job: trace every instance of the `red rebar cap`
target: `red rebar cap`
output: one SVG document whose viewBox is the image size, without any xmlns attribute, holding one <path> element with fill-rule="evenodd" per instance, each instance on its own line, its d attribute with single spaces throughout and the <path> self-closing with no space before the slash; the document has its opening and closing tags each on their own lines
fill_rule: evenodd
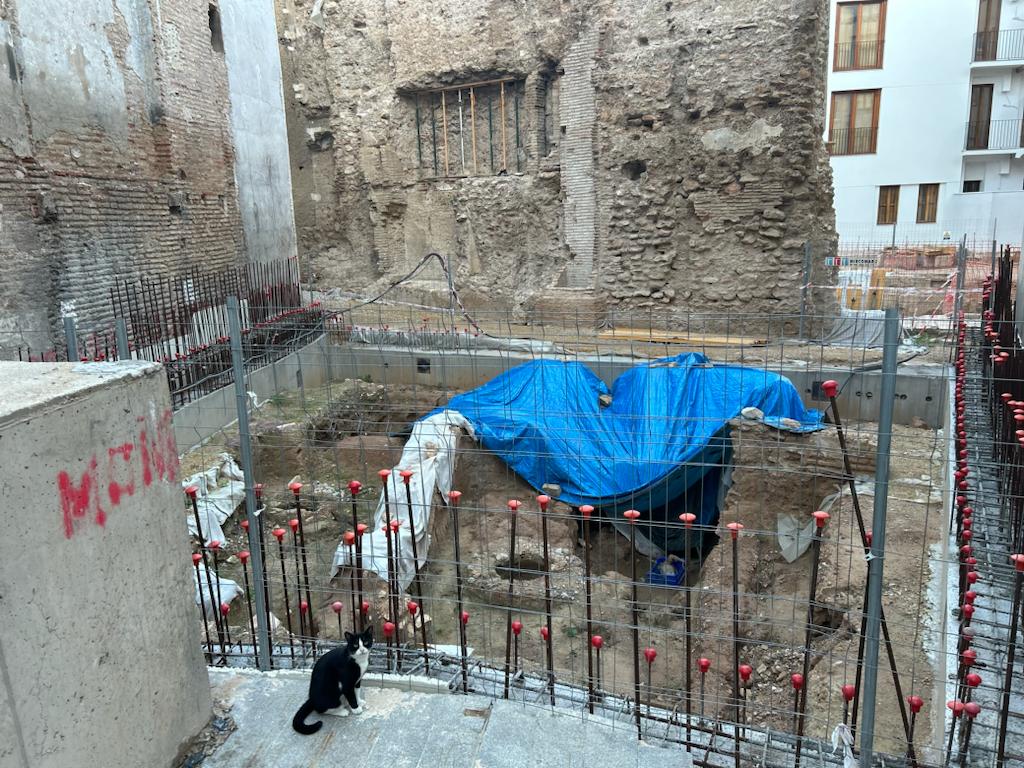
<svg viewBox="0 0 1024 768">
<path fill-rule="evenodd" d="M 965 667 L 971 667 L 976 663 L 977 657 L 977 653 L 973 649 L 967 648 L 961 655 L 961 661 Z"/>
<path fill-rule="evenodd" d="M 514 620 L 511 625 L 513 633 L 517 636 L 521 633 L 523 626 L 520 620 Z"/>
<path fill-rule="evenodd" d="M 841 692 L 844 698 L 848 702 L 852 700 L 856 694 L 856 687 L 852 684 L 846 684 L 841 687 Z"/>
<path fill-rule="evenodd" d="M 461 613 L 461 621 L 463 625 L 467 625 L 469 620 L 470 615 L 468 611 L 463 610 Z"/>
<path fill-rule="evenodd" d="M 241 520 L 240 523 L 241 528 L 245 531 L 249 531 L 249 524 L 248 520 Z"/>
<path fill-rule="evenodd" d="M 540 626 L 540 634 L 543 640 L 547 642 L 550 638 L 550 633 L 547 626 Z"/>
<path fill-rule="evenodd" d="M 627 510 L 623 513 L 623 517 L 627 519 L 630 523 L 634 523 L 640 518 L 641 514 L 638 510 L 632 509 Z"/>
<path fill-rule="evenodd" d="M 219 550 L 221 546 L 221 542 L 217 540 L 214 540 L 209 542 L 210 543 L 206 546 L 210 549 L 215 550 Z"/>
<path fill-rule="evenodd" d="M 966 574 L 966 578 L 969 584 L 973 584 L 977 582 L 979 577 L 978 573 L 975 571 L 971 571 Z"/>
<path fill-rule="evenodd" d="M 521 505 L 520 501 L 515 499 L 511 499 L 507 502 L 507 506 L 511 513 L 515 513 Z"/>
<path fill-rule="evenodd" d="M 961 608 L 962 615 L 969 619 L 971 617 L 972 617 L 975 610 L 974 606 L 966 602 Z"/>
<path fill-rule="evenodd" d="M 1018 572 L 1024 572 L 1024 554 L 1015 554 L 1010 556 L 1011 561 L 1015 564 L 1015 570 Z"/>
<path fill-rule="evenodd" d="M 679 519 L 683 522 L 686 527 L 691 527 L 694 522 L 696 521 L 697 517 L 694 513 L 683 513 L 679 515 Z"/>
<path fill-rule="evenodd" d="M 304 613 L 308 612 L 309 606 L 308 602 L 304 600 L 302 600 L 299 605 L 300 609 L 301 612 Z"/>
<path fill-rule="evenodd" d="M 202 559 L 202 555 L 199 553 L 193 553 L 191 557 L 193 565 L 197 565 Z"/>
<path fill-rule="evenodd" d="M 448 493 L 449 500 L 454 504 L 458 504 L 462 494 L 462 492 L 457 490 L 453 490 Z"/>
<path fill-rule="evenodd" d="M 970 518 L 973 514 L 973 508 L 969 506 L 964 506 L 962 512 L 963 516 L 966 518 Z"/>
<path fill-rule="evenodd" d="M 288 524 L 294 534 L 297 532 L 299 525 L 299 521 L 296 517 L 288 521 Z"/>
<path fill-rule="evenodd" d="M 912 712 L 916 714 L 923 708 L 924 701 L 920 696 L 914 695 L 910 695 L 905 698 Z"/>
<path fill-rule="evenodd" d="M 295 495 L 299 495 L 300 492 L 304 484 L 296 481 L 289 483 L 288 487 Z"/>
<path fill-rule="evenodd" d="M 349 490 L 351 495 L 354 496 L 358 495 L 362 488 L 362 483 L 356 480 L 352 480 L 348 485 Z"/>
<path fill-rule="evenodd" d="M 542 512 L 546 510 L 551 500 L 549 496 L 544 494 L 537 496 L 537 501 L 539 505 Z"/>
<path fill-rule="evenodd" d="M 873 534 L 871 530 L 867 530 L 864 536 L 867 546 L 871 547 L 873 539 Z"/>
<path fill-rule="evenodd" d="M 981 710 L 981 706 L 976 702 L 971 701 L 964 705 L 964 709 L 965 713 L 969 718 L 973 719 L 979 714 Z"/>
<path fill-rule="evenodd" d="M 247 563 L 247 562 L 250 557 L 250 552 L 246 550 L 243 550 L 238 553 L 238 558 L 243 564 Z"/>
<path fill-rule="evenodd" d="M 331 605 L 332 610 L 337 614 L 343 610 L 343 603 L 339 601 L 334 601 Z"/>
<path fill-rule="evenodd" d="M 589 519 L 594 510 L 594 507 L 590 505 L 582 505 L 579 509 L 580 513 L 585 519 Z"/>
<path fill-rule="evenodd" d="M 280 541 L 284 536 L 286 532 L 283 528 L 277 527 L 271 531 L 272 535 L 276 537 Z"/>
<path fill-rule="evenodd" d="M 967 685 L 971 687 L 977 687 L 981 684 L 982 680 L 980 675 L 972 672 L 966 675 L 964 679 Z"/>
<path fill-rule="evenodd" d="M 741 523 L 737 522 L 729 522 L 726 526 L 730 531 L 732 539 L 735 540 L 738 538 L 739 533 L 744 527 Z"/>
<path fill-rule="evenodd" d="M 738 668 L 738 672 L 741 679 L 745 682 L 749 681 L 753 671 L 753 668 L 749 665 L 745 664 L 741 664 Z"/>
<path fill-rule="evenodd" d="M 652 647 L 646 647 L 643 652 L 645 659 L 650 666 L 657 657 L 657 650 Z"/>
<path fill-rule="evenodd" d="M 966 558 L 965 563 L 969 566 L 974 567 L 977 563 L 977 559 L 973 557 L 970 557 Z"/>
<path fill-rule="evenodd" d="M 397 534 L 399 528 L 401 524 L 401 520 L 395 519 L 391 521 L 390 525 L 392 532 Z"/>
<path fill-rule="evenodd" d="M 702 674 L 706 674 L 710 668 L 711 664 L 711 660 L 705 657 L 698 658 L 698 668 Z"/>
<path fill-rule="evenodd" d="M 383 628 L 384 636 L 389 637 L 393 635 L 395 631 L 395 624 L 389 621 L 384 623 Z"/>
<path fill-rule="evenodd" d="M 816 511 L 811 515 L 814 517 L 818 530 L 823 529 L 830 517 L 828 512 L 818 510 L 820 511 Z"/>
<path fill-rule="evenodd" d="M 411 482 L 411 478 L 414 473 L 412 470 L 403 470 L 399 472 L 399 474 L 406 486 Z"/>
<path fill-rule="evenodd" d="M 1013 399 L 1013 394 L 1009 392 L 1005 392 L 1000 395 L 1001 399 L 1005 402 L 1008 402 Z"/>
<path fill-rule="evenodd" d="M 391 474 L 391 470 L 387 469 L 380 469 L 378 475 L 382 481 L 386 481 Z"/>
<path fill-rule="evenodd" d="M 952 700 L 947 702 L 946 706 L 953 712 L 954 717 L 958 717 L 962 714 L 964 710 L 964 705 L 962 701 L 956 700 Z"/>
<path fill-rule="evenodd" d="M 368 529 L 368 525 L 364 523 L 359 523 L 356 528 L 356 532 L 359 537 L 362 537 Z"/>
<path fill-rule="evenodd" d="M 231 609 L 229 603 L 221 603 L 220 608 L 222 615 L 227 616 L 230 612 Z"/>
<path fill-rule="evenodd" d="M 799 691 L 803 687 L 804 683 L 804 678 L 802 674 L 798 673 L 793 673 L 790 678 L 792 686 L 794 689 Z"/>
<path fill-rule="evenodd" d="M 364 600 L 361 604 L 360 608 L 363 615 L 368 615 L 371 606 L 369 602 Z"/>
<path fill-rule="evenodd" d="M 965 592 L 964 597 L 965 602 L 973 605 L 977 597 L 977 593 L 973 590 L 969 590 Z"/>
<path fill-rule="evenodd" d="M 965 544 L 960 547 L 960 554 L 965 557 L 969 557 L 973 552 L 973 548 L 970 544 Z"/>
<path fill-rule="evenodd" d="M 264 486 L 261 482 L 254 485 L 254 490 L 256 498 L 258 499 L 262 497 Z"/>
<path fill-rule="evenodd" d="M 418 604 L 414 601 L 407 601 L 407 608 L 410 614 L 415 616 L 417 613 L 419 608 Z"/>
<path fill-rule="evenodd" d="M 965 514 L 962 521 L 962 528 L 966 530 L 967 529 L 971 529 L 973 524 L 972 520 L 970 516 Z"/>
<path fill-rule="evenodd" d="M 603 646 L 603 637 L 599 635 L 592 636 L 590 641 L 593 648 L 600 650 Z"/>
<path fill-rule="evenodd" d="M 350 546 L 354 546 L 356 536 L 354 532 L 350 530 L 344 533 L 344 543 Z"/>
<path fill-rule="evenodd" d="M 838 392 L 838 383 L 834 380 L 827 380 L 821 384 L 821 388 L 827 398 L 835 398 Z"/>
</svg>

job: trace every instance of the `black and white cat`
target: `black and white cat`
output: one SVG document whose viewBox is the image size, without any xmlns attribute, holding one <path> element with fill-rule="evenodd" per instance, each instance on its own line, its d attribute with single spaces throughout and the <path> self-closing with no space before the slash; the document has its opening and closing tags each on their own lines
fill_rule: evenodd
<svg viewBox="0 0 1024 768">
<path fill-rule="evenodd" d="M 367 627 L 360 635 L 345 632 L 346 644 L 328 652 L 317 661 L 312 670 L 308 699 L 299 709 L 293 718 L 292 724 L 295 731 L 304 735 L 315 734 L 322 726 L 323 722 L 305 723 L 305 719 L 314 712 L 348 716 L 350 710 L 354 714 L 362 714 L 362 701 L 359 696 L 361 680 L 368 666 L 370 649 L 373 643 L 372 627 Z M 342 707 L 342 697 L 346 706 Z"/>
</svg>

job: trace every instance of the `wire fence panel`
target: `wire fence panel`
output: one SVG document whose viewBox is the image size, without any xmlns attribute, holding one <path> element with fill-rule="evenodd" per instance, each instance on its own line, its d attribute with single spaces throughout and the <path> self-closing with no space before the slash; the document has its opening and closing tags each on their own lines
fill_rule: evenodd
<svg viewBox="0 0 1024 768">
<path fill-rule="evenodd" d="M 1009 636 L 1018 622 L 1012 553 L 1024 547 L 1015 403 L 1024 402 L 1013 323 L 1016 253 L 997 253 L 997 275 L 973 282 L 984 261 L 963 244 L 930 257 L 881 251 L 875 263 L 899 277 L 936 272 L 955 278 L 947 322 L 922 327 L 922 305 L 905 289 L 883 291 L 878 308 L 899 307 L 903 322 L 891 409 L 882 407 L 883 353 L 873 308 L 826 315 L 579 313 L 468 312 L 454 291 L 447 307 L 405 304 L 398 289 L 355 300 L 288 293 L 282 304 L 239 300 L 236 331 L 164 363 L 179 396 L 174 424 L 185 479 L 179 513 L 192 533 L 198 641 L 211 665 L 307 668 L 348 631 L 374 626 L 373 670 L 433 676 L 451 689 L 594 715 L 607 725 L 690 751 L 697 765 L 832 765 L 856 758 L 866 728 L 887 765 L 1010 764 L 1024 749 L 1023 710 Z M 199 317 L 229 298 L 215 292 L 209 303 L 132 314 L 132 336 L 152 349 L 183 337 L 174 317 Z M 869 509 L 875 506 L 881 437 L 890 443 L 884 550 L 875 549 Z M 867 596 L 871 558 L 884 558 L 878 640 L 871 637 Z M 872 695 L 865 668 L 877 649 L 877 691 Z"/>
</svg>

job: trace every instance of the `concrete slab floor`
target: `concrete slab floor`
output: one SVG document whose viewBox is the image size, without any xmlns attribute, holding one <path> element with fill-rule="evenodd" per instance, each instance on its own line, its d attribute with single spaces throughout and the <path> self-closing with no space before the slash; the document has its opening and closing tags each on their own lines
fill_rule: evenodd
<svg viewBox="0 0 1024 768">
<path fill-rule="evenodd" d="M 543 707 L 444 692 L 420 692 L 438 683 L 419 686 L 403 678 L 378 676 L 364 685 L 366 706 L 364 714 L 344 718 L 325 716 L 323 729 L 311 736 L 301 736 L 291 729 L 291 717 L 307 696 L 307 674 L 284 672 L 264 674 L 247 671 L 211 669 L 210 674 L 213 695 L 227 706 L 237 728 L 203 764 L 204 768 L 523 768 L 660 768 L 669 762 L 679 768 L 693 765 L 684 750 L 639 743 L 630 729 L 598 719 L 553 712 Z"/>
</svg>

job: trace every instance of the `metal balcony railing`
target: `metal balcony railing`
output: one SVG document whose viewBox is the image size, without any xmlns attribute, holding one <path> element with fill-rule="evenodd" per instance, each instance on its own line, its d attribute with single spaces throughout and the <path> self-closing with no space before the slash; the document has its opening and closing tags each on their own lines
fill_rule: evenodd
<svg viewBox="0 0 1024 768">
<path fill-rule="evenodd" d="M 833 128 L 830 134 L 829 150 L 832 155 L 872 154 L 876 152 L 878 128 L 859 128 L 854 130 Z"/>
<path fill-rule="evenodd" d="M 965 148 L 969 151 L 976 150 L 1008 150 L 1024 148 L 1024 120 L 1010 120 L 971 121 L 967 123 Z"/>
<path fill-rule="evenodd" d="M 980 62 L 1024 60 L 1024 29 L 1014 29 L 1010 30 L 1004 30 L 981 32 L 975 34 L 973 62 Z"/>
<path fill-rule="evenodd" d="M 834 71 L 881 68 L 882 62 L 884 40 L 872 39 L 848 43 L 840 43 L 835 46 L 834 61 Z"/>
</svg>

